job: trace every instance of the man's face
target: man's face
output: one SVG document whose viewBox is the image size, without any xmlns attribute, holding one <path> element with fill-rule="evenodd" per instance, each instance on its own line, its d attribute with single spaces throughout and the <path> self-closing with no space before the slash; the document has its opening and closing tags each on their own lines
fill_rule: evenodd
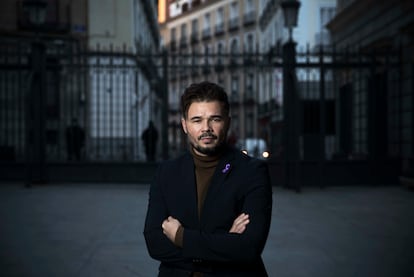
<svg viewBox="0 0 414 277">
<path fill-rule="evenodd" d="M 187 117 L 181 120 L 183 129 L 187 136 L 191 145 L 197 154 L 204 156 L 212 155 L 216 154 L 219 147 L 225 142 L 230 122 L 230 118 L 224 113 L 222 106 L 219 101 L 214 101 L 210 102 L 195 102 L 191 104 L 188 110 Z"/>
</svg>

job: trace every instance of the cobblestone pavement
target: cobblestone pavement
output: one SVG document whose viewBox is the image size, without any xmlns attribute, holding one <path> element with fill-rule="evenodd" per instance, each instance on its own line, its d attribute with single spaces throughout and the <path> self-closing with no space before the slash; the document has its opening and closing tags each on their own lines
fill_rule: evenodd
<svg viewBox="0 0 414 277">
<path fill-rule="evenodd" d="M 148 256 L 142 233 L 148 195 L 148 185 L 102 184 L 61 184 L 38 186 L 27 188 L 17 184 L 0 184 L 0 276 L 43 277 L 81 277 L 156 276 L 158 263 Z M 271 231 L 263 256 L 270 276 L 282 277 L 381 276 L 414 276 L 414 192 L 400 187 L 348 187 L 306 188 L 298 193 L 278 187 L 274 187 L 274 204 Z"/>
</svg>

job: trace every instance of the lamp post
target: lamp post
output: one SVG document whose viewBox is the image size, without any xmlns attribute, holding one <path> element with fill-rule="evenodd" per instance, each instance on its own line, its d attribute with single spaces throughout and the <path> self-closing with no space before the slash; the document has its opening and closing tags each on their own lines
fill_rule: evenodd
<svg viewBox="0 0 414 277">
<path fill-rule="evenodd" d="M 45 21 L 46 16 L 47 2 L 42 0 L 29 0 L 23 2 L 23 10 L 28 14 L 29 23 L 35 32 L 35 38 L 31 45 L 31 71 L 32 75 L 30 87 L 31 88 L 28 92 L 26 106 L 26 122 L 27 126 L 26 141 L 26 159 L 27 163 L 26 186 L 30 187 L 32 183 L 42 183 L 46 182 L 45 149 L 45 118 L 46 120 L 45 111 L 46 71 L 46 49 L 45 45 L 41 40 L 38 32 L 42 27 Z"/>
<path fill-rule="evenodd" d="M 48 4 L 46 1 L 42 0 L 25 0 L 27 1 L 23 1 L 22 6 L 23 4 L 23 10 L 27 13 L 29 17 L 28 19 L 30 24 L 32 24 L 35 28 L 39 28 L 40 27 L 44 24 L 46 17 L 47 6 Z"/>
<path fill-rule="evenodd" d="M 289 31 L 289 39 L 283 46 L 283 96 L 284 102 L 283 106 L 284 122 L 283 136 L 285 152 L 284 150 L 285 174 L 285 186 L 292 188 L 298 191 L 300 190 L 299 181 L 299 146 L 299 126 L 299 99 L 296 87 L 296 75 L 295 71 L 296 65 L 296 44 L 293 40 L 292 35 L 292 31 L 293 27 L 297 26 L 298 12 L 301 3 L 297 0 L 285 0 L 281 2 L 281 6 L 284 16 L 284 25 Z"/>
<path fill-rule="evenodd" d="M 289 41 L 292 41 L 292 29 L 297 26 L 298 13 L 300 6 L 300 2 L 297 0 L 282 0 L 281 5 L 284 17 L 284 24 L 287 29 L 288 27 L 289 33 Z"/>
</svg>

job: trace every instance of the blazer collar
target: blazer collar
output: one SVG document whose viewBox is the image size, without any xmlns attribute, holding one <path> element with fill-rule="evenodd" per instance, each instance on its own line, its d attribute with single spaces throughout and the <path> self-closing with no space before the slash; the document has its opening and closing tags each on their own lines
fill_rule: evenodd
<svg viewBox="0 0 414 277">
<path fill-rule="evenodd" d="M 196 180 L 195 175 L 195 168 L 194 164 L 193 159 L 190 153 L 188 152 L 179 161 L 181 165 L 180 168 L 180 172 L 175 173 L 182 178 L 182 186 L 183 190 L 181 191 L 182 199 L 185 199 L 186 203 L 190 208 L 189 212 L 191 212 L 192 222 L 198 222 L 198 218 L 197 195 L 197 191 L 195 181 Z"/>
<path fill-rule="evenodd" d="M 210 206 L 214 205 L 214 201 L 211 200 L 216 198 L 214 197 L 222 190 L 222 185 L 225 181 L 231 174 L 234 166 L 235 152 L 230 149 L 232 148 L 226 148 L 224 153 L 219 162 L 214 173 L 210 184 L 207 193 L 204 203 L 203 209 L 201 215 L 202 218 L 205 213 L 209 213 Z"/>
</svg>

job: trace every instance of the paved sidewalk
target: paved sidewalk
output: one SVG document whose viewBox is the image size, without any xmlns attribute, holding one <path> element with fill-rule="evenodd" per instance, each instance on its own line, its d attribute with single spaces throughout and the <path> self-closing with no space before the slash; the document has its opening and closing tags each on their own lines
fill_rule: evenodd
<svg viewBox="0 0 414 277">
<path fill-rule="evenodd" d="M 156 276 L 158 264 L 147 255 L 142 233 L 148 193 L 148 185 L 96 184 L 66 184 L 39 186 L 27 189 L 20 185 L 0 184 L 0 277 L 81 277 Z M 271 232 L 263 256 L 270 276 L 283 277 L 319 277 L 414 276 L 414 192 L 398 187 L 329 187 L 324 189 L 306 188 L 300 194 L 276 187 L 274 191 L 274 206 Z"/>
</svg>

